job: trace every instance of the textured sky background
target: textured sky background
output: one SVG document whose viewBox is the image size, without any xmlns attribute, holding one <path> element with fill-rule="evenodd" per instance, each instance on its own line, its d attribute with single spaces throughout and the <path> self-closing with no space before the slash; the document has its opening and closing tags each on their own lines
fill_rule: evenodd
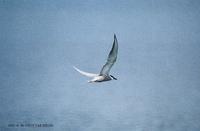
<svg viewBox="0 0 200 131">
<path fill-rule="evenodd" d="M 200 131 L 200 23 L 200 0 L 86 0 L 82 1 L 72 0 L 0 0 L 0 95 L 0 128 L 3 131 L 65 131 L 182 131 Z M 72 64 L 83 70 L 98 73 L 105 62 L 113 41 L 113 34 L 116 33 L 119 44 L 119 50 L 118 59 L 110 73 L 119 79 L 118 80 L 95 84 L 86 83 L 88 79 L 73 70 Z M 53 124 L 55 127 L 45 128 L 14 128 L 8 127 L 8 124 L 17 124 L 19 123 L 27 124 L 48 123 Z"/>
</svg>

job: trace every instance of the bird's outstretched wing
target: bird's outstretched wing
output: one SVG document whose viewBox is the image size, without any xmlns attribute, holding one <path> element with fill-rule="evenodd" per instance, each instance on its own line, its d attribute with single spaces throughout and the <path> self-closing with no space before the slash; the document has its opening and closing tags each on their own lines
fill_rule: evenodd
<svg viewBox="0 0 200 131">
<path fill-rule="evenodd" d="M 104 65 L 100 72 L 100 75 L 108 75 L 111 68 L 116 61 L 117 59 L 118 47 L 118 43 L 115 33 L 114 35 L 114 40 L 111 51 L 110 52 L 108 56 L 106 64 Z"/>
<path fill-rule="evenodd" d="M 74 66 L 72 67 L 81 74 L 88 77 L 94 77 L 99 76 L 99 74 L 95 74 L 82 71 Z"/>
</svg>

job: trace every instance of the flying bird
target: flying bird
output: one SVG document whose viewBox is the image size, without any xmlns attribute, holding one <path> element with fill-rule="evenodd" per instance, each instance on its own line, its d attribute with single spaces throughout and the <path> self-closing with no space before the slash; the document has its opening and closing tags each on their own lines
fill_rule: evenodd
<svg viewBox="0 0 200 131">
<path fill-rule="evenodd" d="M 116 35 L 114 33 L 114 39 L 113 43 L 112 48 L 108 56 L 107 61 L 103 66 L 99 74 L 89 73 L 81 70 L 74 66 L 72 67 L 81 74 L 88 77 L 89 77 L 93 78 L 87 82 L 91 83 L 96 82 L 101 82 L 113 80 L 117 80 L 118 79 L 113 76 L 109 74 L 110 71 L 112 67 L 116 61 L 117 60 L 118 48 L 118 43 Z"/>
</svg>

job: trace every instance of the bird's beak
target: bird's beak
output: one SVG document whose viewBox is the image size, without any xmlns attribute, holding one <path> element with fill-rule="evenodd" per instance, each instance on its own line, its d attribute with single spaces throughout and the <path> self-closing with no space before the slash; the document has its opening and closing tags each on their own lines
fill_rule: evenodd
<svg viewBox="0 0 200 131">
<path fill-rule="evenodd" d="M 115 80 L 117 80 L 117 78 L 113 77 L 115 76 L 109 75 Z"/>
</svg>

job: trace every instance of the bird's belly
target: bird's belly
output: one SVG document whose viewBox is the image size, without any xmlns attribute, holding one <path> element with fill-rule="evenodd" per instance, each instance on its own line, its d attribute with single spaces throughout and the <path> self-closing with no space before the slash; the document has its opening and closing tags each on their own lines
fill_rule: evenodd
<svg viewBox="0 0 200 131">
<path fill-rule="evenodd" d="M 104 76 L 98 76 L 95 81 L 96 82 L 100 82 L 112 80 L 108 77 Z"/>
<path fill-rule="evenodd" d="M 101 81 L 105 78 L 102 76 L 98 76 L 93 79 L 94 83 L 95 82 Z"/>
</svg>

